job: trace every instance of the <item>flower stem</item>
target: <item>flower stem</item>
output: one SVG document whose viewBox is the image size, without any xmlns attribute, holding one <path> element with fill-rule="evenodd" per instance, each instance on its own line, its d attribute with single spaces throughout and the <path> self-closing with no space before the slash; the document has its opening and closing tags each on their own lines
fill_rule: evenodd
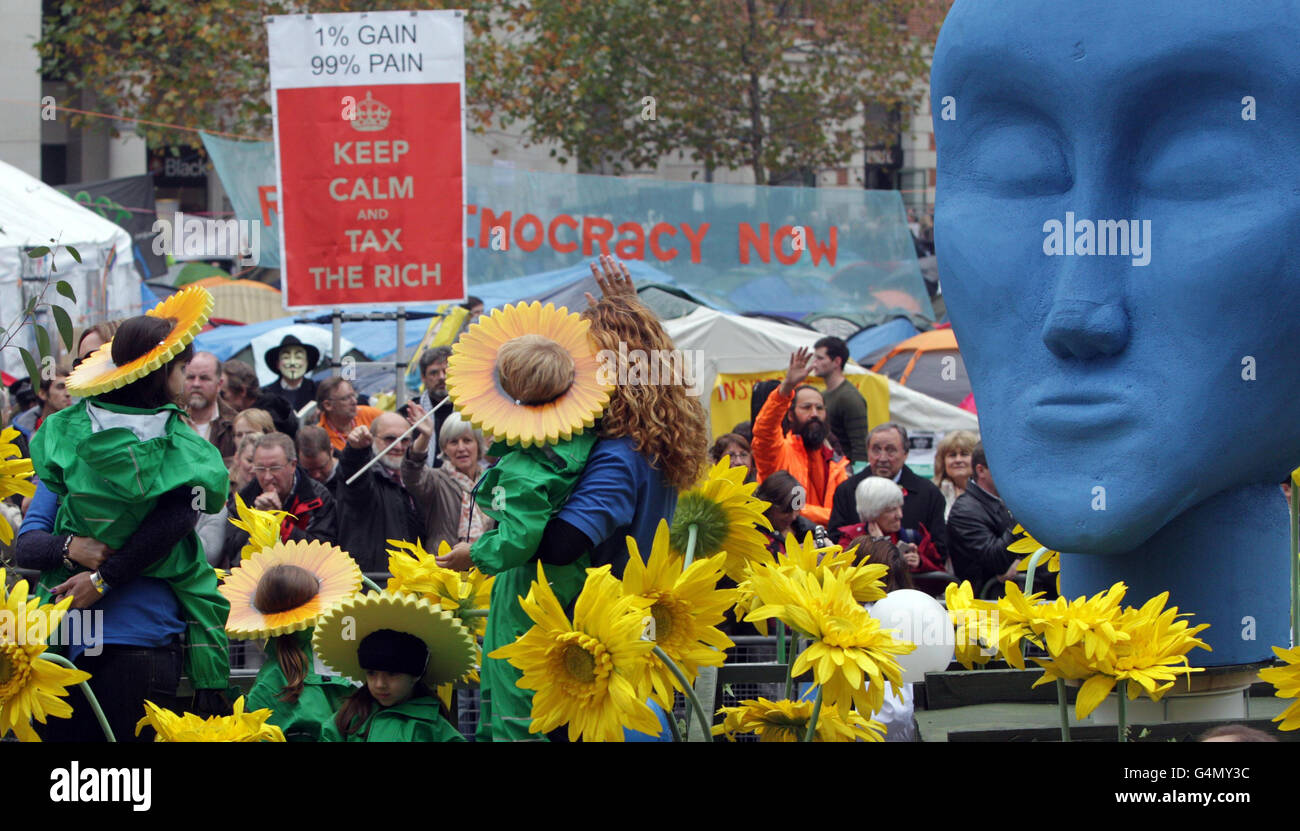
<svg viewBox="0 0 1300 831">
<path fill-rule="evenodd" d="M 1292 645 L 1295 646 L 1300 640 L 1300 558 L 1300 509 L 1300 486 L 1293 484 L 1291 489 L 1290 510 L 1290 541 L 1291 613 Z"/>
<path fill-rule="evenodd" d="M 655 645 L 653 652 L 672 673 L 677 680 L 694 711 L 699 717 L 706 733 L 711 728 L 711 719 L 704 709 L 687 677 L 675 663 L 660 646 Z M 670 711 L 669 718 L 673 718 Z"/>
<path fill-rule="evenodd" d="M 807 730 L 804 737 L 804 742 L 812 743 L 816 733 L 816 728 L 823 701 L 823 692 L 820 686 L 817 689 L 817 694 L 815 698 L 812 711 L 809 720 Z"/>
<path fill-rule="evenodd" d="M 692 564 L 697 543 L 698 527 L 694 522 L 688 526 L 688 536 L 684 560 L 683 569 L 687 568 Z"/>
<path fill-rule="evenodd" d="M 794 697 L 794 688 L 793 669 L 795 646 L 792 644 L 788 652 L 787 669 L 785 688 L 785 698 L 792 701 Z"/>
<path fill-rule="evenodd" d="M 104 734 L 107 742 L 116 742 L 116 738 L 96 697 L 93 693 L 88 682 L 84 681 L 79 683 L 80 688 L 95 715 Z M 39 657 L 70 669 L 77 670 L 75 664 L 64 656 L 44 651 Z"/>
<path fill-rule="evenodd" d="M 675 715 L 670 708 L 666 713 L 666 716 L 673 742 L 681 742 L 685 741 Z M 687 713 L 688 719 L 690 715 L 689 709 Z"/>
<path fill-rule="evenodd" d="M 1029 595 L 1033 593 L 1033 586 L 1034 574 L 1037 566 L 1040 559 L 1047 551 L 1046 547 L 1040 547 L 1030 558 L 1027 567 L 1027 571 L 1024 591 L 1025 595 Z"/>
<path fill-rule="evenodd" d="M 1066 689 L 1063 679 L 1058 678 L 1055 683 L 1057 691 L 1059 716 L 1061 724 L 1061 742 L 1067 742 L 1071 741 L 1070 735 L 1068 709 Z"/>
<path fill-rule="evenodd" d="M 364 585 L 371 590 L 377 593 L 382 593 L 383 589 L 371 579 L 363 574 L 362 579 Z"/>
<path fill-rule="evenodd" d="M 777 641 L 777 661 L 782 664 L 786 663 L 786 631 L 784 623 L 778 619 L 775 630 Z"/>
<path fill-rule="evenodd" d="M 475 608 L 471 609 L 461 609 L 456 613 L 461 619 L 487 617 L 490 610 L 485 608 Z"/>
<path fill-rule="evenodd" d="M 1128 698 L 1127 693 L 1127 679 L 1121 679 L 1118 683 L 1116 689 L 1118 697 L 1117 717 L 1118 737 L 1118 742 L 1127 742 L 1127 702 Z"/>
</svg>

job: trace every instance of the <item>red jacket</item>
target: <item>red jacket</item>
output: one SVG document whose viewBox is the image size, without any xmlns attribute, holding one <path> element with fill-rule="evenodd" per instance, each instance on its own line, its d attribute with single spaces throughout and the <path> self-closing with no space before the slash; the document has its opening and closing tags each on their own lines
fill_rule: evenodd
<svg viewBox="0 0 1300 831">
<path fill-rule="evenodd" d="M 751 449 L 759 482 L 778 470 L 786 470 L 799 481 L 807 496 L 801 515 L 817 524 L 826 525 L 829 520 L 836 487 L 848 478 L 848 459 L 841 457 L 829 461 L 824 492 L 820 501 L 815 498 L 809 475 L 809 455 L 800 436 L 796 434 L 782 435 L 781 422 L 795 396 L 781 396 L 779 387 L 770 394 L 752 427 L 753 439 Z"/>
<path fill-rule="evenodd" d="M 916 567 L 909 569 L 913 573 L 922 573 L 947 571 L 941 556 L 934 544 L 932 538 L 924 524 L 918 524 L 922 536 L 921 540 L 916 544 L 920 561 Z M 840 533 L 839 545 L 846 547 L 853 539 L 868 533 L 866 523 L 859 523 L 854 525 L 843 526 L 836 530 Z M 900 535 L 898 531 L 888 535 L 892 543 L 898 546 Z"/>
</svg>

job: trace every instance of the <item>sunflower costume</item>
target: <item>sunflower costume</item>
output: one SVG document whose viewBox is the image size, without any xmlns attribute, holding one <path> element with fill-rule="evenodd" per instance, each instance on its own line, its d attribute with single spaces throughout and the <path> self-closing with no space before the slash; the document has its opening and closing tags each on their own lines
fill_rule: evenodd
<svg viewBox="0 0 1300 831">
<path fill-rule="evenodd" d="M 246 699 L 250 710 L 270 709 L 272 713 L 267 721 L 283 730 L 286 742 L 317 742 L 344 699 L 354 691 L 353 683 L 336 676 L 323 676 L 313 671 L 312 626 L 321 613 L 356 594 L 363 576 L 353 560 L 339 548 L 319 541 L 293 541 L 274 545 L 249 557 L 234 569 L 219 588 L 232 607 L 225 627 L 229 637 L 237 639 L 267 638 L 264 662 Z M 291 607 L 275 611 L 258 609 L 256 602 L 259 587 L 274 566 L 295 566 L 307 572 L 319 585 L 314 594 Z M 282 649 L 291 652 L 286 658 L 300 661 L 305 670 L 300 691 L 295 701 L 280 698 L 289 684 L 279 659 Z"/>
<path fill-rule="evenodd" d="M 55 534 L 92 537 L 113 549 L 120 548 L 153 510 L 158 498 L 177 488 L 191 489 L 195 507 L 207 513 L 219 513 L 226 499 L 230 478 L 218 450 L 183 421 L 184 411 L 172 404 L 147 410 L 85 398 L 49 417 L 31 441 L 31 457 L 39 479 L 61 499 L 54 527 Z M 172 550 L 140 574 L 166 581 L 177 598 L 186 626 L 184 667 L 196 690 L 227 690 L 229 678 L 228 641 L 222 629 L 230 606 L 218 592 L 216 575 L 206 561 L 196 533 L 190 531 Z M 213 303 L 211 295 L 195 285 L 168 298 L 147 316 L 177 319 L 173 329 L 153 350 L 120 368 L 111 359 L 111 343 L 103 345 L 74 371 L 66 383 L 70 393 L 92 397 L 122 387 L 163 367 L 190 342 L 206 320 Z M 52 589 L 75 573 L 65 565 L 41 573 L 38 589 L 43 600 L 48 600 Z"/>
<path fill-rule="evenodd" d="M 577 315 L 534 302 L 497 310 L 471 327 L 455 346 L 448 363 L 447 390 L 460 413 L 476 427 L 498 439 L 488 452 L 500 460 L 481 477 L 475 500 L 484 513 L 498 522 L 471 546 L 471 558 L 482 573 L 495 575 L 484 642 L 481 684 L 487 706 L 479 724 L 478 740 L 493 741 L 537 740 L 530 730 L 533 693 L 516 686 L 523 674 L 505 660 L 485 657 L 494 650 L 513 643 L 534 625 L 519 603 L 528 594 L 537 572 L 533 560 L 548 521 L 563 506 L 579 480 L 597 438 L 593 429 L 608 400 L 610 386 L 600 378 L 599 363 L 588 335 L 589 324 Z M 535 406 L 514 400 L 502 387 L 498 374 L 498 354 L 508 342 L 526 335 L 540 336 L 563 348 L 573 365 L 573 380 L 560 395 Z M 582 590 L 590 560 L 585 554 L 571 565 L 546 569 L 555 595 L 562 606 L 570 605 Z"/>
<path fill-rule="evenodd" d="M 472 667 L 475 654 L 474 638 L 452 613 L 438 608 L 425 598 L 405 593 L 384 592 L 358 595 L 335 606 L 318 618 L 312 644 L 323 663 L 339 673 L 363 684 L 367 681 L 361 653 L 374 635 L 413 637 L 424 644 L 423 673 L 412 672 L 430 691 L 441 684 L 459 679 Z M 433 695 L 414 695 L 389 707 L 374 707 L 359 728 L 344 738 L 332 719 L 327 724 L 321 741 L 380 742 L 454 742 L 466 740 L 441 714 L 437 700 Z"/>
</svg>

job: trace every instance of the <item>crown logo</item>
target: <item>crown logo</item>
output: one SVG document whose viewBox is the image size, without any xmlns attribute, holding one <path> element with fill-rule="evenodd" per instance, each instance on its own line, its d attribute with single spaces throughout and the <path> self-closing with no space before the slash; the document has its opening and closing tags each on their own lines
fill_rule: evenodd
<svg viewBox="0 0 1300 831">
<path fill-rule="evenodd" d="M 367 91 L 365 99 L 357 103 L 355 118 L 350 122 L 353 129 L 363 132 L 371 132 L 384 130 L 388 125 L 392 112 L 388 106 L 379 101 L 373 99 L 371 92 Z"/>
</svg>

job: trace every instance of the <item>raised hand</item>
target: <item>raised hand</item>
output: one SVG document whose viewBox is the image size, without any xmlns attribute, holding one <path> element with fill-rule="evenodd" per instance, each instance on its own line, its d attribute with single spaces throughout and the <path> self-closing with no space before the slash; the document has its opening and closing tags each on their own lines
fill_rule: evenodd
<svg viewBox="0 0 1300 831">
<path fill-rule="evenodd" d="M 609 255 L 600 255 L 599 260 L 599 270 L 596 262 L 592 262 L 590 266 L 593 277 L 601 289 L 603 297 L 624 296 L 636 297 L 636 291 L 626 264 Z M 585 296 L 590 306 L 595 304 L 597 300 L 590 292 L 586 292 Z"/>
<path fill-rule="evenodd" d="M 787 396 L 811 374 L 813 351 L 805 347 L 801 347 L 792 354 L 785 378 L 782 383 L 780 392 L 783 396 Z"/>
<path fill-rule="evenodd" d="M 370 447 L 373 441 L 373 437 L 368 426 L 359 425 L 353 428 L 347 437 L 347 442 L 349 446 L 355 449 L 362 449 Z"/>
</svg>

